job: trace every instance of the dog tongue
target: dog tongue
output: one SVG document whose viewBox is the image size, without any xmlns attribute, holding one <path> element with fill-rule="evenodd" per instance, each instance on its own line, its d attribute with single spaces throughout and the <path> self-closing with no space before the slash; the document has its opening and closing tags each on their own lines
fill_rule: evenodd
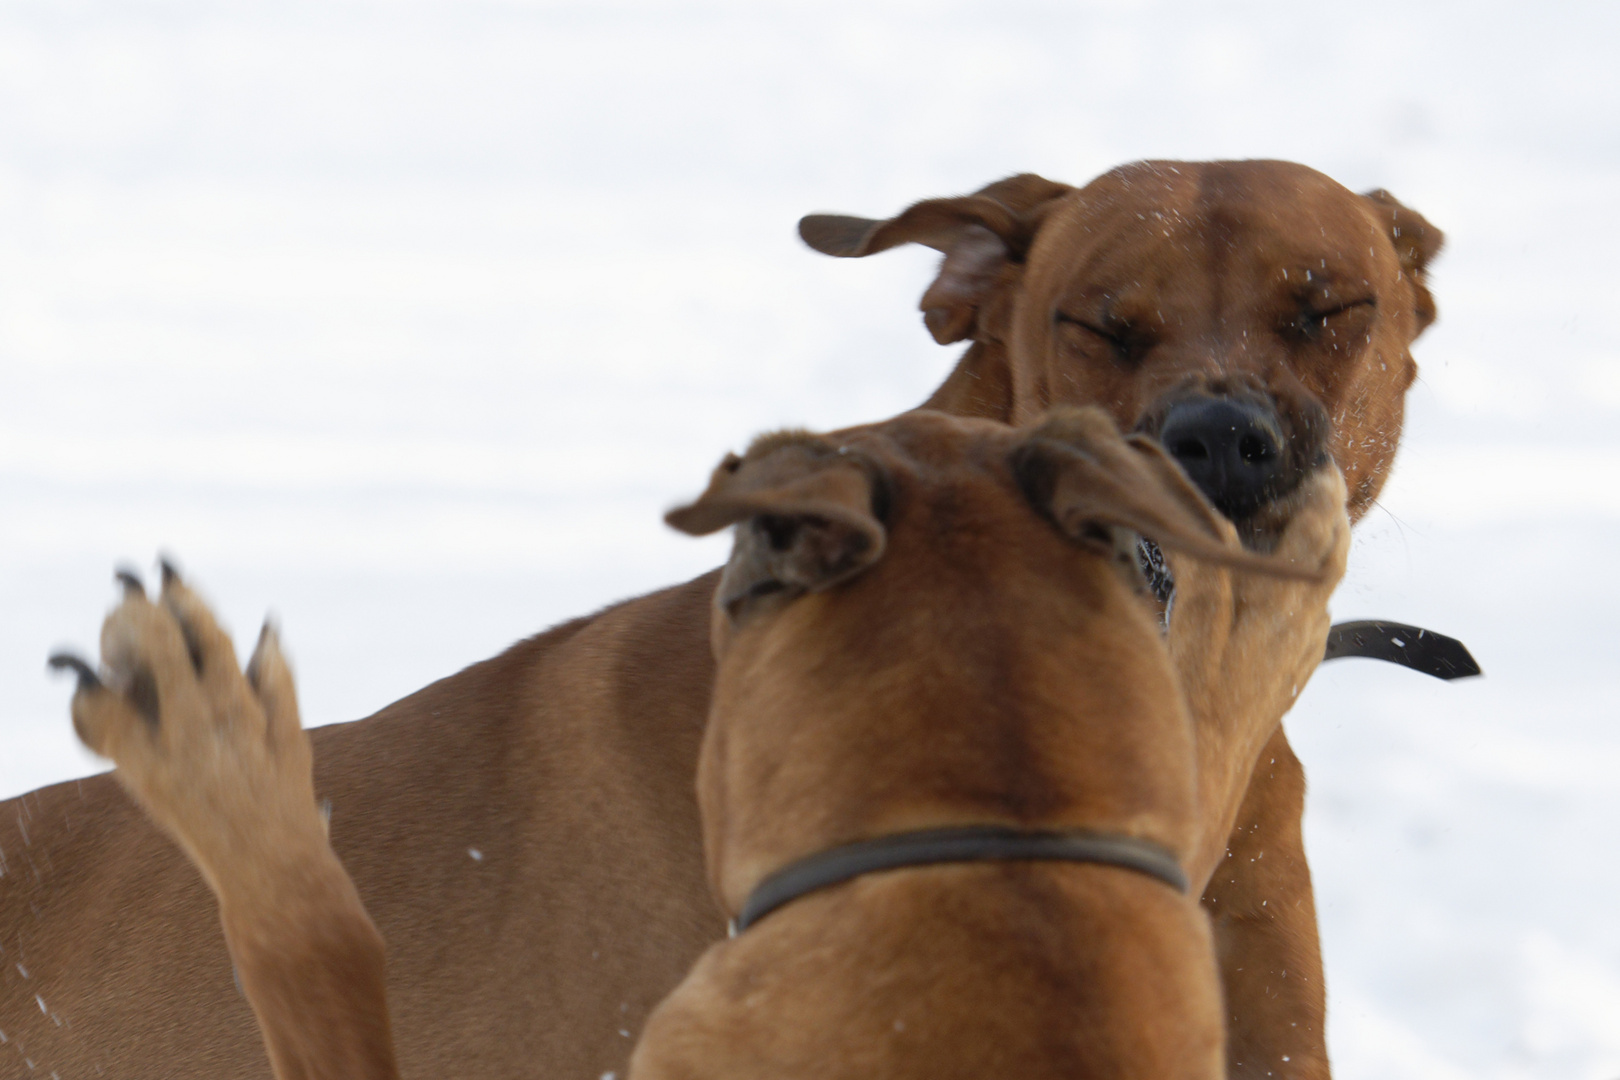
<svg viewBox="0 0 1620 1080">
<path fill-rule="evenodd" d="M 1329 632 L 1324 660 L 1352 657 L 1361 657 L 1391 662 L 1446 681 L 1481 675 L 1482 671 L 1465 645 L 1456 639 L 1414 626 L 1381 620 L 1368 620 L 1334 624 Z"/>
</svg>

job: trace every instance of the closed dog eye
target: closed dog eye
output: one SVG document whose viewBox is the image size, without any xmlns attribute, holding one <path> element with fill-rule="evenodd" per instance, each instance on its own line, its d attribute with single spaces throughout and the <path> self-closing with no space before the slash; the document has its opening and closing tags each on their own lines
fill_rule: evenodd
<svg viewBox="0 0 1620 1080">
<path fill-rule="evenodd" d="M 1059 329 L 1072 328 L 1067 332 L 1072 335 L 1077 331 L 1108 345 L 1113 351 L 1114 359 L 1121 364 L 1133 368 L 1139 365 L 1147 349 L 1147 343 L 1127 324 L 1111 324 L 1106 328 L 1086 319 L 1058 311 L 1053 316 L 1054 323 Z"/>
<path fill-rule="evenodd" d="M 1324 337 L 1339 338 L 1341 329 L 1352 331 L 1376 310 L 1376 300 L 1372 298 L 1363 298 L 1339 303 L 1328 302 L 1327 306 L 1313 307 L 1307 302 L 1302 304 L 1302 310 L 1285 328 L 1295 335 L 1314 340 Z"/>
<path fill-rule="evenodd" d="M 1372 298 L 1365 298 L 1336 304 L 1326 308 L 1309 312 L 1310 316 L 1316 319 L 1324 321 L 1360 308 L 1376 308 L 1376 300 Z"/>
</svg>

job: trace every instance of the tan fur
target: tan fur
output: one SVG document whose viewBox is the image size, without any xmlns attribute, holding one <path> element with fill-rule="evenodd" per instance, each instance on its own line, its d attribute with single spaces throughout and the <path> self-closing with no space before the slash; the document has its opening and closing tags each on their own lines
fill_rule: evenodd
<svg viewBox="0 0 1620 1080">
<path fill-rule="evenodd" d="M 926 200 L 885 221 L 815 214 L 800 223 L 806 242 L 829 255 L 861 256 L 911 241 L 943 253 L 939 276 L 920 302 L 936 340 L 973 342 L 927 407 L 1019 423 L 1059 403 L 1101 404 L 1125 430 L 1135 429 L 1189 386 L 1256 389 L 1272 396 L 1297 437 L 1301 416 L 1320 409 L 1331 423 L 1330 448 L 1346 479 L 1351 520 L 1367 512 L 1389 474 L 1401 434 L 1405 393 L 1417 374 L 1409 346 L 1436 316 L 1424 274 L 1443 243 L 1440 231 L 1382 189 L 1359 196 L 1305 166 L 1278 161 L 1158 162 L 1122 166 L 1077 189 L 1030 175 L 1008 178 L 969 196 Z M 1271 733 L 1239 804 L 1220 807 L 1219 818 L 1232 821 L 1230 870 L 1211 880 L 1205 901 L 1216 923 L 1227 995 L 1231 1076 L 1327 1080 L 1322 969 L 1310 880 L 1299 829 L 1305 777 L 1280 728 Z M 1274 527 L 1246 522 L 1245 539 L 1264 548 Z"/>
<path fill-rule="evenodd" d="M 708 614 L 718 572 L 556 628 L 406 698 L 366 720 L 313 731 L 316 792 L 332 804 L 331 841 L 389 946 L 389 997 L 404 1075 L 517 1077 L 543 1059 L 560 1075 L 593 1077 L 619 1070 L 647 1012 L 724 928 L 704 885 L 696 804 L 690 790 L 712 682 Z M 144 1077 L 265 1075 L 258 1032 L 213 925 L 213 900 L 193 869 L 106 776 L 46 788 L 0 805 L 0 1031 L 47 1071 Z M 1222 936 L 1234 1063 L 1279 1076 L 1323 1077 L 1320 963 L 1298 828 L 1300 771 L 1278 729 L 1262 754 L 1230 840 L 1236 874 L 1215 876 L 1205 897 Z M 1374 278 L 1394 329 L 1377 328 L 1378 348 L 1327 353 L 1310 387 L 1336 414 L 1335 444 L 1372 454 L 1351 471 L 1380 480 L 1396 444 L 1383 419 L 1399 413 L 1409 340 L 1421 326 L 1420 275 L 1439 234 L 1397 252 L 1391 234 L 1404 213 L 1406 241 L 1421 218 L 1381 201 L 1377 208 L 1327 182 L 1290 185 L 1295 166 L 1261 162 L 1264 200 L 1246 193 L 1250 167 L 1179 166 L 1184 173 L 1212 169 L 1199 213 L 1217 216 L 1227 192 L 1265 235 L 1233 234 L 1236 250 L 1264 263 L 1277 232 L 1311 259 L 1335 257 L 1335 238 L 1316 229 L 1373 214 Z M 1131 379 L 1110 355 L 1083 349 L 1013 359 L 1005 344 L 1024 278 L 1041 265 L 1007 260 L 990 275 L 1002 288 L 972 301 L 967 324 L 975 343 L 931 402 L 948 411 L 1001 418 L 1037 413 L 1051 399 L 1104 403 L 1127 428 L 1159 380 L 1156 354 Z M 1203 248 L 1161 244 L 1135 215 L 1153 216 L 1159 196 L 1146 186 L 1096 203 L 1094 227 L 1118 219 L 1117 241 L 1099 248 L 1043 242 L 1041 258 L 1070 267 L 1076 282 L 1129 273 L 1134 251 L 1192 283 L 1220 278 Z M 1175 284 L 1187 330 L 1161 358 L 1178 378 L 1205 361 L 1227 366 L 1259 362 L 1253 347 L 1200 352 L 1213 318 L 1268 327 L 1276 306 L 1198 311 L 1199 289 Z M 1033 177 L 987 188 L 1003 219 L 1027 231 L 1015 254 L 1024 260 L 1056 195 L 1071 199 L 1074 189 Z M 1257 849 L 1267 854 L 1253 866 L 1296 868 L 1276 879 L 1245 870 Z M 1358 484 L 1353 510 L 1360 513 L 1376 489 Z M 1117 193 L 1131 169 L 1096 182 Z M 1403 378 L 1380 381 L 1383 363 Z"/>
<path fill-rule="evenodd" d="M 134 582 L 104 624 L 101 643 L 105 683 L 82 682 L 72 704 L 74 727 L 90 749 L 119 763 L 115 776 L 161 828 L 186 852 L 216 897 L 232 961 L 254 1006 L 273 1068 L 280 1080 L 397 1076 L 384 991 L 383 943 L 331 848 L 313 795 L 310 744 L 300 724 L 293 681 L 274 630 L 266 625 L 245 674 L 237 666 L 233 644 L 198 597 L 167 569 L 159 602 L 154 605 Z"/>
<path fill-rule="evenodd" d="M 968 823 L 1099 830 L 1152 839 L 1195 868 L 1207 850 L 1207 803 L 1228 797 L 1199 787 L 1230 764 L 1203 757 L 1218 742 L 1248 761 L 1276 709 L 1277 678 L 1250 679 L 1253 650 L 1297 658 L 1291 677 L 1308 677 L 1326 639 L 1325 603 L 1342 571 L 1348 533 L 1337 470 L 1324 469 L 1306 485 L 1272 559 L 1255 559 L 1173 470 L 1156 475 L 1157 447 L 1124 442 L 1098 411 L 1060 416 L 1030 432 L 925 413 L 826 437 L 768 441 L 722 464 L 704 497 L 670 519 L 697 533 L 742 521 L 731 566 L 745 576 L 791 571 L 729 603 L 723 586 L 712 614 L 719 671 L 698 776 L 710 879 L 724 909 L 734 913 L 759 879 L 793 859 L 842 843 L 912 828 Z M 1197 901 L 1141 874 L 1089 864 L 1018 864 L 921 868 L 874 875 L 798 900 L 707 955 L 654 1014 L 632 1062 L 632 1077 L 887 1076 L 1214 1077 L 1222 1072 L 1220 1001 L 1212 944 Z M 394 1076 L 377 938 L 323 837 L 287 671 L 268 632 L 242 678 L 226 640 L 191 592 L 171 578 L 159 606 L 134 591 L 109 618 L 102 648 L 110 688 L 83 686 L 74 701 L 75 724 L 97 750 L 117 757 L 119 778 L 198 864 L 220 901 L 227 936 L 280 1077 Z M 1168 651 L 1147 601 L 1113 571 L 1111 553 L 1090 543 L 1098 524 L 1155 529 L 1163 544 L 1216 562 L 1177 562 L 1190 603 L 1174 617 Z M 1233 723 L 1208 734 L 1186 709 L 1170 655 L 1177 648 Z M 139 713 L 130 686 L 156 672 L 150 716 Z M 1274 575 L 1234 577 L 1224 563 Z M 759 547 L 792 556 L 762 565 Z"/>
<path fill-rule="evenodd" d="M 718 572 L 547 632 L 406 699 L 366 721 L 311 731 L 315 792 L 331 804 L 331 842 L 388 946 L 388 998 L 403 1076 L 531 1077 L 536 1060 L 563 1076 L 620 1072 L 647 1012 L 724 927 L 704 882 L 693 780 L 712 676 L 707 624 Z M 0 946 L 6 950 L 0 978 L 0 1051 L 66 1076 L 175 1077 L 270 1076 L 255 1016 L 235 984 L 214 898 L 184 854 L 134 805 L 111 776 L 46 788 L 0 806 L 0 846 L 7 868 L 0 880 Z"/>
</svg>

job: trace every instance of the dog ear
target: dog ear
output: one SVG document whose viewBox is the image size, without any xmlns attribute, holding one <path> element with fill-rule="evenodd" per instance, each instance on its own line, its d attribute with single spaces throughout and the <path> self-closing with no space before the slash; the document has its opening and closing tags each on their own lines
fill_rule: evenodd
<svg viewBox="0 0 1620 1080">
<path fill-rule="evenodd" d="M 1412 279 L 1416 295 L 1415 311 L 1419 333 L 1436 319 L 1436 305 L 1426 285 L 1426 268 L 1443 246 L 1444 234 L 1420 214 L 1406 207 L 1385 189 L 1377 189 L 1363 194 L 1374 218 L 1392 242 L 1403 270 Z"/>
<path fill-rule="evenodd" d="M 798 230 L 804 242 L 817 251 L 837 257 L 864 257 L 908 242 L 935 248 L 944 255 L 938 275 L 920 301 L 926 326 L 939 344 L 948 344 L 974 335 L 979 308 L 1000 280 L 1005 267 L 1022 262 L 1051 202 L 1074 189 L 1029 173 L 998 181 L 969 196 L 923 200 L 888 221 L 829 214 L 812 214 L 801 219 Z"/>
<path fill-rule="evenodd" d="M 1014 450 L 1012 466 L 1030 502 L 1073 540 L 1106 555 L 1118 556 L 1120 527 L 1151 538 L 1162 547 L 1230 567 L 1303 580 L 1320 580 L 1320 572 L 1248 551 L 1238 546 L 1228 525 L 1157 442 L 1143 435 L 1122 436 L 1107 413 L 1096 407 L 1054 409 Z"/>
<path fill-rule="evenodd" d="M 881 558 L 887 537 L 876 508 L 884 489 L 881 471 L 869 458 L 825 439 L 802 433 L 783 433 L 759 439 L 744 457 L 729 454 L 713 473 L 707 490 L 692 504 L 672 510 L 665 518 L 672 527 L 692 535 L 705 535 L 736 524 L 734 550 L 722 576 L 716 602 L 734 616 L 743 600 L 782 591 L 793 595 L 827 589 L 858 574 Z"/>
</svg>

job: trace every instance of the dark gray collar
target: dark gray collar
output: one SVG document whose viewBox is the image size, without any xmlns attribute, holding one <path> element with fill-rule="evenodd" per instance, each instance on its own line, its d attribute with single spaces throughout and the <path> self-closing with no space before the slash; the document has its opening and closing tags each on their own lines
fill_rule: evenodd
<svg viewBox="0 0 1620 1080">
<path fill-rule="evenodd" d="M 1481 669 L 1465 645 L 1457 639 L 1418 627 L 1384 620 L 1367 620 L 1339 623 L 1331 626 L 1324 660 L 1352 657 L 1364 657 L 1394 663 L 1446 681 L 1481 675 Z"/>
<path fill-rule="evenodd" d="M 796 861 L 766 877 L 749 895 L 737 917 L 731 921 L 730 932 L 733 937 L 779 907 L 809 893 L 873 872 L 924 865 L 995 860 L 1057 860 L 1100 864 L 1129 869 L 1155 878 L 1184 893 L 1189 889 L 1186 877 L 1174 855 L 1158 844 L 1134 837 L 1078 831 L 1031 831 L 1002 826 L 981 825 L 930 829 L 885 836 L 841 846 Z"/>
</svg>

